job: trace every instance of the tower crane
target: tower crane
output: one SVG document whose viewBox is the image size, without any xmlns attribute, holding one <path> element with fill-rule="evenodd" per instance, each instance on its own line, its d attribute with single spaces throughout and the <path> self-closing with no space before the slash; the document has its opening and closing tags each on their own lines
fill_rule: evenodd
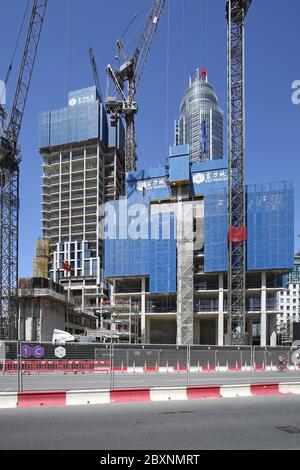
<svg viewBox="0 0 300 470">
<path fill-rule="evenodd" d="M 92 71 L 93 72 L 94 82 L 95 83 L 98 95 L 101 102 L 102 104 L 103 102 L 103 97 L 102 97 L 100 81 L 99 76 L 98 69 L 95 57 L 92 48 L 89 49 L 89 54 Z"/>
<path fill-rule="evenodd" d="M 132 171 L 136 169 L 137 154 L 136 150 L 135 119 L 135 115 L 139 109 L 136 100 L 136 92 L 155 33 L 165 4 L 165 0 L 155 0 L 152 7 L 143 30 L 139 39 L 138 44 L 130 58 L 127 57 L 122 40 L 117 40 L 117 47 L 120 55 L 124 61 L 115 71 L 111 65 L 107 65 L 107 75 L 112 79 L 119 97 L 107 97 L 106 104 L 106 109 L 110 117 L 112 126 L 116 126 L 120 116 L 124 116 L 126 124 L 125 153 L 125 167 L 126 171 Z M 125 90 L 126 81 L 129 89 Z"/>
<path fill-rule="evenodd" d="M 19 182 L 20 150 L 18 146 L 18 140 L 32 76 L 35 61 L 48 0 L 33 0 L 31 15 L 20 69 L 11 113 L 8 124 L 0 138 L 0 339 L 17 339 L 18 299 L 18 240 L 19 218 Z"/>
<path fill-rule="evenodd" d="M 246 276 L 246 243 L 247 239 L 246 216 L 245 171 L 245 106 L 244 83 L 244 34 L 245 18 L 253 0 L 227 0 L 228 48 L 228 167 L 228 218 L 229 226 L 228 249 L 228 307 L 229 321 L 228 330 L 231 335 L 231 344 L 236 345 L 246 344 L 246 302 L 245 298 Z"/>
</svg>

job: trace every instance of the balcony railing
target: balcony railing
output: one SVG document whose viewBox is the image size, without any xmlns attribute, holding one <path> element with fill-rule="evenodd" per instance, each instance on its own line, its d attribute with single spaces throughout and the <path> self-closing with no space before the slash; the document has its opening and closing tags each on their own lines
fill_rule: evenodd
<svg viewBox="0 0 300 470">
<path fill-rule="evenodd" d="M 197 307 L 197 305 L 194 309 L 194 313 L 214 313 L 219 311 L 218 307 L 204 306 Z"/>
<path fill-rule="evenodd" d="M 193 270 L 195 274 L 200 274 L 205 272 L 204 267 L 205 266 L 200 265 L 202 266 L 194 266 Z"/>
<path fill-rule="evenodd" d="M 219 288 L 219 287 L 218 283 L 204 281 L 202 282 L 198 282 L 194 284 L 194 289 L 198 291 L 207 290 L 218 290 Z"/>
</svg>

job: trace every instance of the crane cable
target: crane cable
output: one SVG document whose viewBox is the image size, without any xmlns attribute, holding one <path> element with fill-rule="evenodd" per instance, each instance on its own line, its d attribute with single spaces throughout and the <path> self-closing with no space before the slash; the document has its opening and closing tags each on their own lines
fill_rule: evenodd
<svg viewBox="0 0 300 470">
<path fill-rule="evenodd" d="M 152 10 L 152 6 L 147 12 L 126 41 L 123 42 L 125 53 L 129 46 L 129 45 L 137 35 L 140 31 L 144 30 L 146 23 L 149 18 L 150 14 Z M 136 12 L 133 18 L 124 32 L 121 37 L 122 40 L 128 32 L 134 22 L 136 18 L 140 16 L 142 9 L 141 9 L 137 12 Z M 111 60 L 111 63 L 116 64 L 114 65 L 119 66 L 119 58 L 117 54 L 117 47 L 116 49 L 116 53 L 115 57 Z M 108 96 L 109 90 L 109 78 L 107 75 L 106 93 L 106 97 Z M 114 92 L 118 93 L 118 92 L 115 86 L 113 89 L 113 94 Z"/>
<path fill-rule="evenodd" d="M 129 45 L 133 39 L 142 28 L 144 25 L 149 15 L 148 10 L 147 13 L 141 22 L 139 23 L 126 41 L 125 42 L 125 37 L 131 28 L 135 21 L 140 15 L 141 13 L 141 9 L 139 9 L 135 14 L 127 27 L 123 33 L 120 38 L 122 40 L 124 47 L 125 52 L 127 50 Z M 116 46 L 116 53 L 115 57 L 111 60 L 111 63 L 117 64 L 118 63 L 117 48 Z"/>
<path fill-rule="evenodd" d="M 9 79 L 10 73 L 13 67 L 13 65 L 20 40 L 23 30 L 29 7 L 30 0 L 27 0 L 27 4 L 25 10 L 21 24 L 21 25 L 17 39 L 10 64 L 7 71 L 5 79 L 5 85 L 7 85 Z"/>
<path fill-rule="evenodd" d="M 183 79 L 185 83 L 186 77 L 186 57 L 185 53 L 186 47 L 186 31 L 185 27 L 186 17 L 186 9 L 185 0 L 182 0 L 182 63 Z"/>
<path fill-rule="evenodd" d="M 168 162 L 169 152 L 168 153 L 169 146 L 169 89 L 170 67 L 170 17 L 171 13 L 170 0 L 168 2 L 167 27 L 167 46 L 166 67 L 166 150 L 167 160 Z"/>
<path fill-rule="evenodd" d="M 207 35 L 208 15 L 208 11 L 207 13 L 208 7 L 207 0 L 202 0 L 201 5 L 201 16 L 202 30 L 200 38 L 201 37 L 202 37 L 201 46 L 202 55 L 201 59 L 202 63 L 202 67 L 206 67 L 206 62 L 207 56 L 206 51 L 207 53 Z"/>
<path fill-rule="evenodd" d="M 146 23 L 149 18 L 150 14 L 152 10 L 152 6 L 147 12 L 141 21 L 137 26 L 131 35 L 124 44 L 124 47 L 127 48 L 133 39 L 137 34 L 139 31 L 143 31 L 145 29 Z M 135 15 L 138 16 L 141 14 L 141 10 Z"/>
<path fill-rule="evenodd" d="M 72 56 L 73 34 L 73 0 L 66 0 L 66 29 L 65 27 L 66 35 L 66 83 L 67 93 L 71 90 L 72 76 Z"/>
</svg>

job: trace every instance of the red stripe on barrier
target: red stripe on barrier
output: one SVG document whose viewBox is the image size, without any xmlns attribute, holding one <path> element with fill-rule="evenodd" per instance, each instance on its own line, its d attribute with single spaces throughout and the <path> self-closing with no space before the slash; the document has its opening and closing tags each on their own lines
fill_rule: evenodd
<svg viewBox="0 0 300 470">
<path fill-rule="evenodd" d="M 127 367 L 114 367 L 113 370 L 113 372 L 127 372 Z"/>
<path fill-rule="evenodd" d="M 252 395 L 259 396 L 271 394 L 269 395 L 281 395 L 280 391 L 279 390 L 279 384 L 277 383 L 272 383 L 268 384 L 251 384 L 250 388 L 251 390 Z"/>
<path fill-rule="evenodd" d="M 150 367 L 148 366 L 145 370 L 146 373 L 154 373 L 158 372 L 156 367 Z"/>
<path fill-rule="evenodd" d="M 180 367 L 175 370 L 178 372 L 187 372 L 187 367 Z"/>
<path fill-rule="evenodd" d="M 110 391 L 110 402 L 113 403 L 138 402 L 146 402 L 150 401 L 150 389 L 116 389 Z"/>
<path fill-rule="evenodd" d="M 62 391 L 49 391 L 47 392 L 22 392 L 18 393 L 18 400 L 17 407 L 22 408 L 34 407 L 41 406 L 66 406 L 66 392 Z"/>
<path fill-rule="evenodd" d="M 202 367 L 202 372 L 215 372 L 216 370 L 216 368 L 211 366 L 209 368 L 205 366 Z"/>
<path fill-rule="evenodd" d="M 202 398 L 221 398 L 220 390 L 220 386 L 211 386 L 206 387 L 191 387 L 187 388 L 187 396 L 189 400 L 197 399 Z"/>
</svg>

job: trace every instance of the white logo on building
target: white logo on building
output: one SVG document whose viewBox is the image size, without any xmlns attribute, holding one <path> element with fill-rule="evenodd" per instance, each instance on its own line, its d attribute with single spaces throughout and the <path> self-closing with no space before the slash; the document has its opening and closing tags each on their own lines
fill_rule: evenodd
<svg viewBox="0 0 300 470">
<path fill-rule="evenodd" d="M 225 170 L 212 170 L 214 171 L 210 171 L 203 173 L 197 173 L 193 175 L 193 183 L 199 185 L 204 183 L 208 184 L 209 183 L 213 183 L 226 182 L 227 180 L 227 171 Z"/>
<path fill-rule="evenodd" d="M 93 94 L 84 96 L 78 98 L 78 104 L 79 104 L 95 101 L 95 96 L 96 95 Z"/>
<path fill-rule="evenodd" d="M 77 103 L 77 99 L 75 98 L 73 98 L 69 100 L 69 106 L 75 106 Z"/>
<path fill-rule="evenodd" d="M 166 189 L 167 187 L 166 179 L 163 177 L 159 178 L 158 178 L 150 180 L 138 181 L 136 184 L 136 190 L 140 192 L 144 190 Z"/>
<path fill-rule="evenodd" d="M 61 359 L 66 356 L 66 349 L 60 346 L 55 349 L 55 356 L 59 358 L 60 359 Z"/>
<path fill-rule="evenodd" d="M 201 173 L 195 173 L 197 174 L 193 175 L 193 183 L 196 184 L 201 184 L 205 182 L 205 174 Z"/>
<path fill-rule="evenodd" d="M 146 182 L 137 182 L 136 186 L 136 190 L 140 192 L 142 192 L 147 187 Z"/>
</svg>

